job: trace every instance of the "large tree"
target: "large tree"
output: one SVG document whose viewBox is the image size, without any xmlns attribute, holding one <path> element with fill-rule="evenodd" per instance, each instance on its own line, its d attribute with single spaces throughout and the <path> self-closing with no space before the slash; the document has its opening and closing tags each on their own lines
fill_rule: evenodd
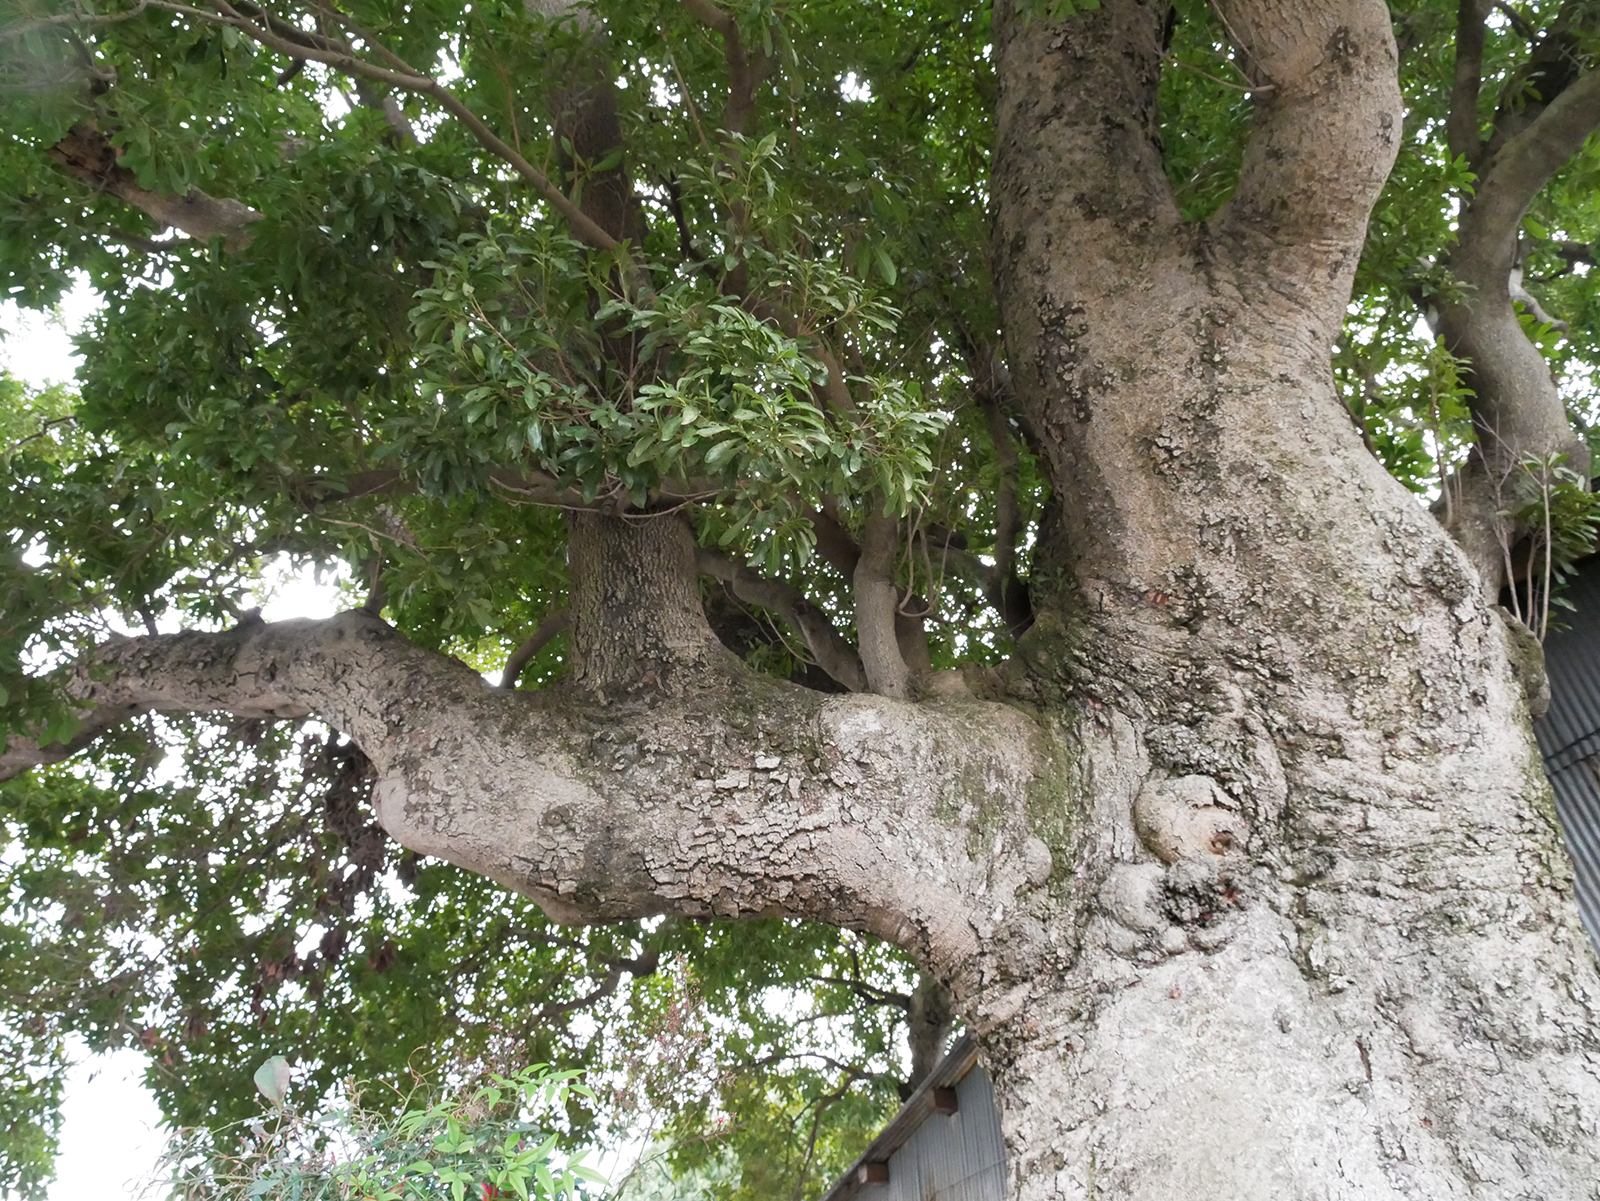
<svg viewBox="0 0 1600 1201">
<path fill-rule="evenodd" d="M 1587 305 L 1589 138 L 1600 119 L 1594 4 L 1191 3 L 954 3 L 322 5 L 140 2 L 23 10 L 2 30 L 11 110 L 4 248 L 14 294 L 46 304 L 76 267 L 105 294 L 75 398 L 26 402 L 6 516 L 7 775 L 41 769 L 13 803 L 42 845 L 71 846 L 73 804 L 104 810 L 81 828 L 113 850 L 141 821 L 103 798 L 175 744 L 215 781 L 229 778 L 229 748 L 313 718 L 340 732 L 306 761 L 356 875 L 381 865 L 358 782 L 388 838 L 531 898 L 561 923 L 786 916 L 870 934 L 916 962 L 924 1061 L 947 994 L 997 1083 L 1014 1197 L 1592 1196 L 1600 1160 L 1600 988 L 1528 723 L 1540 676 L 1534 636 L 1495 603 L 1504 584 L 1524 617 L 1548 606 L 1561 512 L 1585 512 L 1588 456 L 1548 364 L 1582 364 L 1587 334 L 1554 344 L 1528 269 L 1578 265 L 1543 294 Z M 366 600 L 328 621 L 262 622 L 244 599 L 263 559 L 345 565 Z M 222 857 L 274 822 L 293 787 L 259 772 L 187 809 L 203 855 Z M 1421 376 L 1396 361 L 1396 339 L 1424 317 L 1438 327 Z M 322 949 L 337 959 L 340 909 L 314 846 Z M 1437 456 L 1440 521 L 1384 465 L 1417 482 L 1419 449 Z M 617 944 L 608 970 L 648 974 L 661 947 Z M 161 912 L 216 903 L 216 894 L 166 896 Z M 1528 218 L 1565 185 L 1561 223 Z M 1368 225 L 1398 154 L 1402 185 Z M 1452 464 L 1451 437 L 1472 429 L 1476 448 Z"/>
</svg>

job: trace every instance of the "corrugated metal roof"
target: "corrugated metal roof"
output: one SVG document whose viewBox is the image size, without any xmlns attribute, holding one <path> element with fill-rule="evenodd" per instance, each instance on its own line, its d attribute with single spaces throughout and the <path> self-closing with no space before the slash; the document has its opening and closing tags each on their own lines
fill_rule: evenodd
<svg viewBox="0 0 1600 1201">
<path fill-rule="evenodd" d="M 831 1188 L 821 1201 L 904 1201 L 1002 1201 L 1005 1194 L 1004 1149 L 998 1110 L 988 1075 L 977 1063 L 976 1045 L 965 1035 L 845 1174 Z"/>
<path fill-rule="evenodd" d="M 1586 559 L 1562 595 L 1576 610 L 1561 615 L 1566 628 L 1549 631 L 1543 647 L 1551 694 L 1550 710 L 1534 727 L 1552 786 L 1566 844 L 1574 863 L 1579 913 L 1592 940 L 1600 951 L 1600 555 Z"/>
</svg>

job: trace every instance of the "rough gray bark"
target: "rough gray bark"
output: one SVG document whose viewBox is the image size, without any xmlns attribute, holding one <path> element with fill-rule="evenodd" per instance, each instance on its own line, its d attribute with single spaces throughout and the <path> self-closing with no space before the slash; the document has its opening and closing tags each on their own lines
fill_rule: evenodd
<svg viewBox="0 0 1600 1201">
<path fill-rule="evenodd" d="M 1152 124 L 1160 52 L 1158 7 L 1123 2 L 1057 27 L 996 11 L 1001 96 L 994 179 L 996 268 L 1016 396 L 1045 440 L 1062 507 L 1061 595 L 1046 598 L 1019 652 L 1042 696 L 1062 696 L 1061 736 L 1075 748 L 1052 852 L 1068 869 L 1049 928 L 1061 938 L 1012 989 L 964 999 L 996 1073 L 1018 1197 L 1592 1197 L 1600 1106 L 1600 982 L 1570 906 L 1545 787 L 1499 619 L 1482 606 L 1469 564 L 1365 451 L 1340 406 L 1327 368 L 1372 201 L 1394 154 L 1400 119 L 1387 8 L 1374 2 L 1222 5 L 1258 83 L 1256 128 L 1235 199 L 1203 229 L 1179 224 L 1162 177 Z"/>
<path fill-rule="evenodd" d="M 564 921 L 603 921 L 667 912 L 734 917 L 792 913 L 878 934 L 976 987 L 986 952 L 965 917 L 973 906 L 1002 915 L 1049 877 L 1050 853 L 1025 820 L 1032 778 L 1050 751 L 1031 721 L 1007 706 L 964 700 L 917 707 L 877 697 L 831 697 L 752 675 L 729 656 L 715 657 L 673 694 L 663 685 L 595 697 L 586 687 L 524 693 L 496 688 L 455 660 L 413 647 L 380 620 L 358 609 L 329 620 L 247 624 L 231 631 L 119 639 L 81 666 L 71 690 L 96 712 L 216 711 L 257 718 L 321 717 L 353 737 L 375 763 L 379 820 L 402 845 L 479 871 L 533 897 Z M 967 828 L 982 813 L 989 836 L 976 840 Z M 574 639 L 580 638 L 583 608 L 574 588 Z"/>
<path fill-rule="evenodd" d="M 1372 203 L 1395 153 L 1400 114 L 1388 9 L 1376 0 L 1233 1 L 1219 6 L 1256 85 L 1256 126 L 1234 199 L 1205 226 L 1185 226 L 1171 201 L 1155 136 L 1164 6 L 1117 0 L 1067 21 L 1024 19 L 1007 0 L 995 7 L 995 54 L 1002 84 L 993 172 L 994 256 L 1015 403 L 1042 452 L 1056 498 L 1032 583 L 1032 624 L 1011 664 L 975 683 L 993 699 L 823 696 L 754 675 L 716 644 L 699 605 L 694 542 L 680 519 L 574 513 L 570 526 L 572 680 L 555 691 L 492 689 L 465 666 L 411 645 L 371 614 L 106 643 L 70 684 L 98 728 L 139 709 L 323 718 L 351 736 L 376 766 L 378 819 L 407 848 L 448 859 L 534 897 L 561 921 L 601 921 L 659 913 L 802 916 L 875 933 L 912 953 L 980 1043 L 1004 1113 L 1013 1198 L 1593 1198 L 1600 1168 L 1600 975 L 1577 921 L 1509 635 L 1460 550 L 1364 450 L 1335 391 L 1329 363 Z M 879 520 L 858 548 L 837 528 L 818 541 L 854 582 L 865 682 L 878 693 L 909 695 L 911 674 L 897 634 L 891 520 Z M 53 752 L 20 749 L 0 775 Z"/>
</svg>

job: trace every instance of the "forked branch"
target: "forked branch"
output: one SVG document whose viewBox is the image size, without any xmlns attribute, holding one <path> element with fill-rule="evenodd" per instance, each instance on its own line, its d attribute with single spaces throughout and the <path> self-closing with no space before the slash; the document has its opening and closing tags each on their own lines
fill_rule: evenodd
<svg viewBox="0 0 1600 1201">
<path fill-rule="evenodd" d="M 765 577 L 721 554 L 701 548 L 696 555 L 697 570 L 726 584 L 740 600 L 778 614 L 799 632 L 816 664 L 833 679 L 852 692 L 866 691 L 868 684 L 860 657 L 823 611 L 814 605 L 796 588 L 788 582 Z"/>
</svg>

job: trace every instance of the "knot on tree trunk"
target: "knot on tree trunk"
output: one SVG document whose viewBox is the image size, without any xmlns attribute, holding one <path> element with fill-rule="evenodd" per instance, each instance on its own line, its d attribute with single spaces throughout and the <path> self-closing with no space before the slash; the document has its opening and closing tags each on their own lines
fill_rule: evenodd
<svg viewBox="0 0 1600 1201">
<path fill-rule="evenodd" d="M 580 511 L 570 517 L 569 548 L 572 679 L 586 690 L 604 694 L 674 690 L 712 663 L 715 639 L 704 616 L 695 576 L 695 545 L 686 523 L 678 516 L 621 518 Z"/>
</svg>

